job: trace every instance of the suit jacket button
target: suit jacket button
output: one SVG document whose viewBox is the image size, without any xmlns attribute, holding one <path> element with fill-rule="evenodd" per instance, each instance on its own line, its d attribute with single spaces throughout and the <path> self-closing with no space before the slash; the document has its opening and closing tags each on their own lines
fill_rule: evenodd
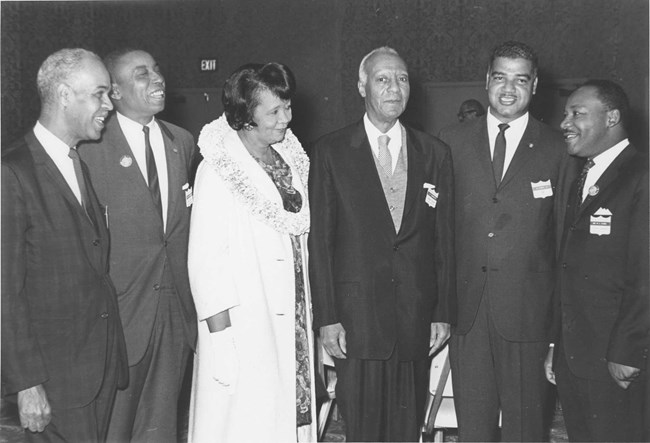
<svg viewBox="0 0 650 443">
<path fill-rule="evenodd" d="M 567 268 L 567 263 L 562 263 L 562 268 L 565 269 Z"/>
<path fill-rule="evenodd" d="M 163 242 L 164 247 L 167 247 L 168 243 L 166 240 Z"/>
<path fill-rule="evenodd" d="M 492 200 L 493 203 L 497 203 L 498 202 L 498 198 L 497 197 L 493 197 Z"/>
<path fill-rule="evenodd" d="M 481 268 L 482 272 L 487 272 L 487 268 L 486 266 L 482 266 Z"/>
<path fill-rule="evenodd" d="M 105 312 L 104 312 L 99 316 L 103 319 L 107 319 L 109 316 L 109 314 Z"/>
<path fill-rule="evenodd" d="M 154 290 L 158 291 L 160 289 L 160 285 L 158 284 L 154 284 L 153 287 Z"/>
<path fill-rule="evenodd" d="M 489 238 L 492 238 L 496 235 L 492 232 L 490 232 L 488 235 Z"/>
<path fill-rule="evenodd" d="M 100 244 L 100 240 L 98 239 L 94 239 L 96 240 L 93 240 L 92 244 L 95 246 L 98 246 Z"/>
<path fill-rule="evenodd" d="M 393 249 L 394 251 L 398 251 L 399 247 L 399 245 L 394 245 Z"/>
</svg>

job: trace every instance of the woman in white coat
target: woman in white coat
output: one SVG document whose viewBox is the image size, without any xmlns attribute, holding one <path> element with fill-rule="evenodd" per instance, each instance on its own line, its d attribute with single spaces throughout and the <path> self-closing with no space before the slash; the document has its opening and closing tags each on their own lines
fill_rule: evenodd
<svg viewBox="0 0 650 443">
<path fill-rule="evenodd" d="M 287 127 L 292 117 L 291 102 L 295 89 L 294 76 L 286 66 L 276 63 L 242 66 L 225 82 L 223 97 L 225 114 L 202 129 L 198 143 L 204 158 L 198 169 L 193 199 L 188 262 L 191 287 L 199 319 L 199 336 L 195 360 L 188 440 L 193 443 L 260 441 L 315 441 L 315 413 L 311 310 L 307 277 L 306 239 L 309 227 L 309 207 L 307 197 L 308 160 L 299 142 Z"/>
</svg>

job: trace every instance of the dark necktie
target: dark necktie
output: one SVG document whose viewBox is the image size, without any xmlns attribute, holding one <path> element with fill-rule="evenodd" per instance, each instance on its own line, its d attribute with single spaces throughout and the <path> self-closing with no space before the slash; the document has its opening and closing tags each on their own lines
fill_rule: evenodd
<svg viewBox="0 0 650 443">
<path fill-rule="evenodd" d="M 506 148 L 505 131 L 509 128 L 508 124 L 503 123 L 498 125 L 499 128 L 499 132 L 496 138 L 494 147 L 493 162 L 492 162 L 495 181 L 497 186 L 500 184 L 503 174 L 505 158 Z"/>
<path fill-rule="evenodd" d="M 585 164 L 579 177 L 577 183 L 577 198 L 576 211 L 579 209 L 583 201 L 583 194 L 584 186 L 588 172 L 595 164 L 593 160 L 589 159 Z"/>
<path fill-rule="evenodd" d="M 88 191 L 82 169 L 81 164 L 80 158 L 76 148 L 70 148 L 68 156 L 72 159 L 73 165 L 74 170 L 77 182 L 80 190 L 81 198 L 81 204 L 83 208 L 86 215 L 93 224 L 94 226 L 94 221 L 90 214 L 88 210 L 88 204 L 90 203 L 90 199 Z"/>
<path fill-rule="evenodd" d="M 148 184 L 154 204 L 162 221 L 162 208 L 160 188 L 156 164 L 151 145 L 149 133 L 150 128 L 144 125 L 143 129 L 145 141 L 145 151 L 147 172 Z"/>
</svg>

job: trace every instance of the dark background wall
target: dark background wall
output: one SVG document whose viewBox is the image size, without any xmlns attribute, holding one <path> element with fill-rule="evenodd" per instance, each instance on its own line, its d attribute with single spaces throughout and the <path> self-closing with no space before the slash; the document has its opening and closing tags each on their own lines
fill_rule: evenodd
<svg viewBox="0 0 650 443">
<path fill-rule="evenodd" d="M 35 85 L 36 70 L 47 55 L 63 47 L 86 47 L 102 56 L 116 47 L 131 46 L 149 50 L 159 62 L 170 88 L 217 88 L 236 67 L 247 62 L 280 61 L 290 66 L 298 79 L 299 94 L 294 103 L 294 131 L 305 144 L 362 116 L 363 106 L 355 87 L 360 57 L 376 46 L 387 44 L 398 50 L 409 65 L 413 90 L 407 118 L 418 125 L 420 92 L 425 82 L 470 82 L 484 80 L 489 49 L 503 41 L 514 38 L 530 44 L 540 53 L 540 82 L 551 82 L 558 79 L 598 77 L 620 81 L 630 96 L 635 117 L 634 138 L 647 144 L 648 120 L 648 0 L 237 0 L 183 1 L 1 2 L 1 37 L 2 144 L 18 137 L 33 125 L 39 109 Z M 199 58 L 218 58 L 218 71 L 206 73 L 199 72 Z"/>
</svg>

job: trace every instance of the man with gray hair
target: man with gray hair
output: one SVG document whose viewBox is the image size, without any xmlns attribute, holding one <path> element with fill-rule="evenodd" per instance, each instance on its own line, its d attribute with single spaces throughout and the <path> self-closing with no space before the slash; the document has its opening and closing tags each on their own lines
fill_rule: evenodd
<svg viewBox="0 0 650 443">
<path fill-rule="evenodd" d="M 358 89 L 365 102 L 366 115 L 360 121 L 326 136 L 317 142 L 313 151 L 309 182 L 311 207 L 310 272 L 315 326 L 319 327 L 324 347 L 335 360 L 338 381 L 336 395 L 345 423 L 347 441 L 417 441 L 423 418 L 428 380 L 428 355 L 438 349 L 449 337 L 450 324 L 455 321 L 455 296 L 452 165 L 449 148 L 435 138 L 406 126 L 399 121 L 409 99 L 410 85 L 406 64 L 394 49 L 383 47 L 372 51 L 362 60 L 359 71 Z"/>
<path fill-rule="evenodd" d="M 95 442 L 104 440 L 116 389 L 127 382 L 126 352 L 115 292 L 108 274 L 108 233 L 103 212 L 88 178 L 86 165 L 80 160 L 75 148 L 80 141 L 99 138 L 104 127 L 104 120 L 113 107 L 108 97 L 110 89 L 109 75 L 101 61 L 94 53 L 81 49 L 63 49 L 49 56 L 39 70 L 37 80 L 42 110 L 34 128 L 2 153 L 2 262 L 2 396 L 16 399 L 21 423 L 28 441 L 72 441 Z"/>
</svg>

